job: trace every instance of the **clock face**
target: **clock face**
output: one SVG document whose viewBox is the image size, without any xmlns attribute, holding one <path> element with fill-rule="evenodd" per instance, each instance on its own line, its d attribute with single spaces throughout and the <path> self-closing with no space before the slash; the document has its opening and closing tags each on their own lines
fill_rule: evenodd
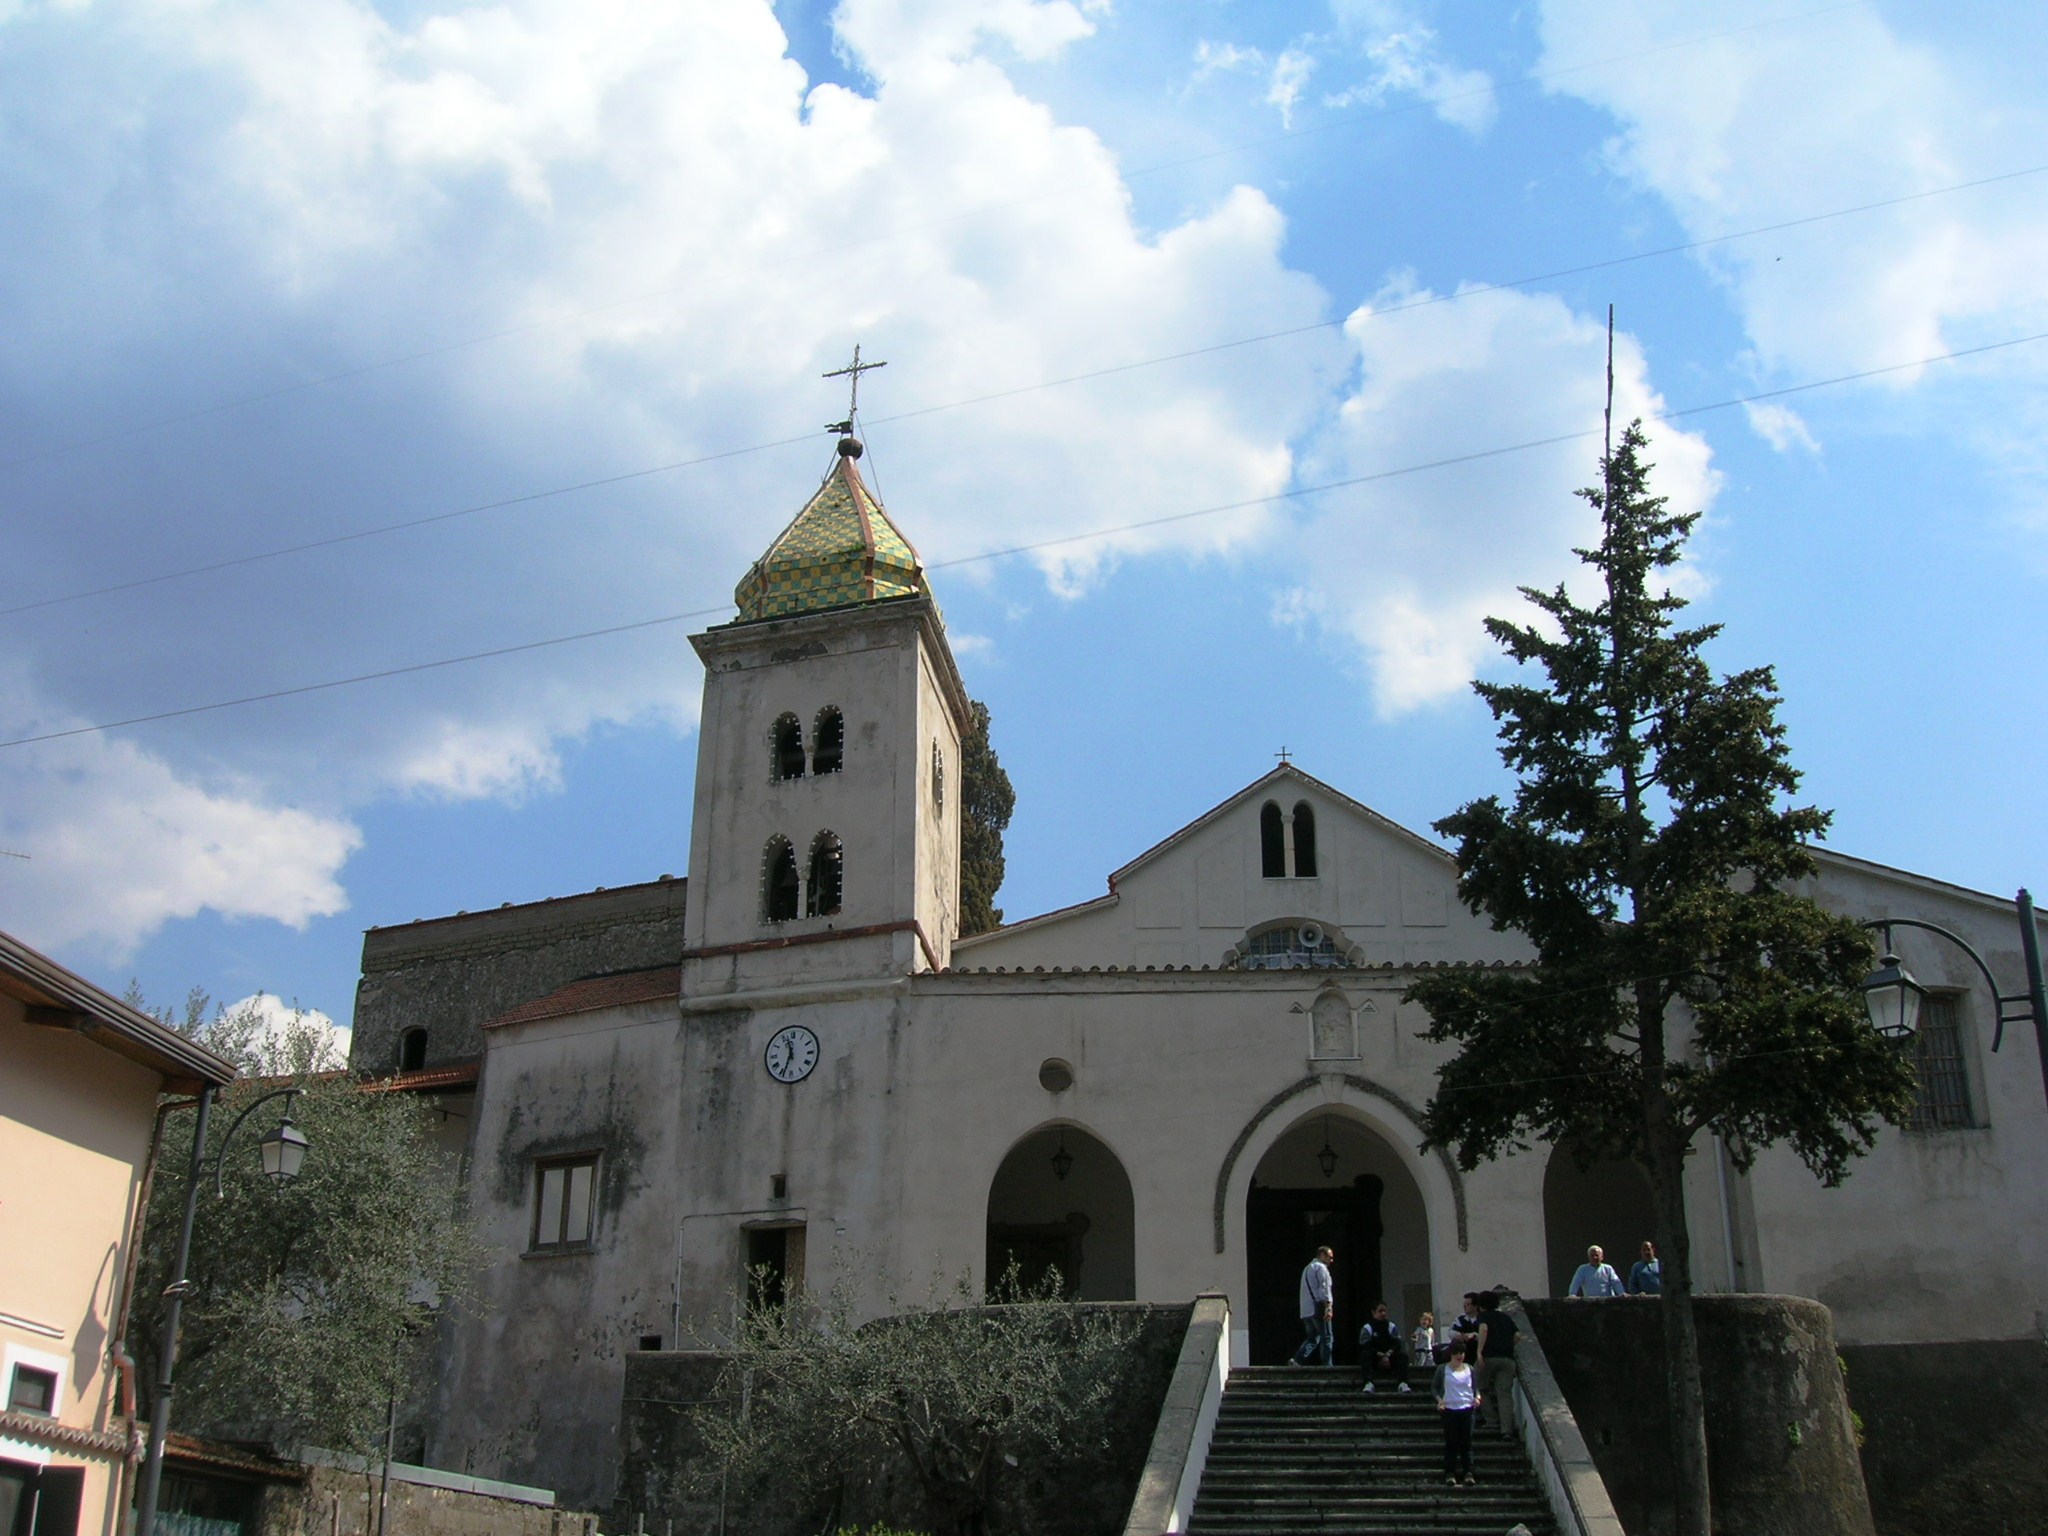
<svg viewBox="0 0 2048 1536">
<path fill-rule="evenodd" d="M 819 1052 L 817 1037 L 809 1028 L 797 1024 L 780 1029 L 769 1041 L 764 1054 L 764 1062 L 769 1075 L 781 1083 L 796 1083 L 808 1076 L 817 1063 Z"/>
</svg>

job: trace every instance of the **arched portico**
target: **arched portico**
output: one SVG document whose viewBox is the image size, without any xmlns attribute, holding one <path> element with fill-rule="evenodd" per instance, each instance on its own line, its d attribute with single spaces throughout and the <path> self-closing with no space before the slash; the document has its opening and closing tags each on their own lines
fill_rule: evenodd
<svg viewBox="0 0 2048 1536">
<path fill-rule="evenodd" d="M 1050 1270 L 1058 1269 L 1068 1291 L 1084 1301 L 1135 1300 L 1135 1225 L 1132 1186 L 1120 1158 L 1096 1136 L 1071 1122 L 1050 1122 L 1025 1135 L 1005 1156 L 990 1185 L 986 1224 L 985 1285 L 997 1282 L 1014 1259 L 1027 1286 L 1041 1281 Z"/>
<path fill-rule="evenodd" d="M 1233 1255 L 1233 1363 L 1267 1363 L 1283 1358 L 1299 1337 L 1297 1287 L 1300 1270 L 1320 1241 L 1339 1249 L 1338 1334 L 1342 1358 L 1355 1353 L 1356 1332 L 1372 1302 L 1385 1299 L 1406 1324 L 1425 1307 L 1438 1309 L 1439 1276 L 1450 1276 L 1467 1240 L 1463 1181 L 1449 1159 L 1417 1152 L 1422 1136 L 1411 1106 L 1390 1090 L 1352 1073 L 1309 1077 L 1268 1101 L 1239 1134 L 1217 1175 L 1216 1251 Z"/>
<path fill-rule="evenodd" d="M 1652 1235 L 1654 1207 L 1648 1174 L 1633 1160 L 1598 1159 L 1583 1167 L 1571 1146 L 1554 1147 L 1545 1170 L 1543 1197 L 1547 1275 L 1553 1296 L 1565 1296 L 1576 1268 L 1585 1261 L 1588 1246 L 1602 1246 L 1607 1260 L 1624 1278 L 1637 1257 L 1640 1243 Z"/>
</svg>

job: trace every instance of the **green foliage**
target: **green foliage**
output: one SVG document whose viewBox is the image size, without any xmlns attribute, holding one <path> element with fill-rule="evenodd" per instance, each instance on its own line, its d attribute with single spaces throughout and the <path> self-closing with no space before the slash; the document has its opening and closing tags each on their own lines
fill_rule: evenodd
<svg viewBox="0 0 2048 1536">
<path fill-rule="evenodd" d="M 916 1477 L 936 1529 L 971 1536 L 984 1532 L 997 1469 L 1024 1458 L 1081 1455 L 1107 1443 L 1117 1386 L 1130 1360 L 1137 1325 L 1122 1314 L 1084 1307 L 1059 1297 L 1057 1276 L 1029 1291 L 1017 1287 L 1014 1267 L 994 1305 L 980 1305 L 963 1283 L 932 1287 L 917 1301 L 888 1300 L 891 1315 L 860 1325 L 850 1284 L 842 1282 L 819 1306 L 749 1303 L 716 1392 L 693 1412 L 693 1426 L 708 1454 L 690 1472 L 703 1497 L 762 1498 L 772 1491 L 821 1502 L 897 1457 Z"/>
<path fill-rule="evenodd" d="M 961 936 L 989 931 L 1002 923 L 1002 911 L 993 904 L 1006 872 L 1002 838 L 1015 810 L 1015 792 L 990 743 L 990 712 L 985 704 L 973 700 L 971 727 L 962 740 L 961 901 Z"/>
<path fill-rule="evenodd" d="M 1872 955 L 1866 934 L 1787 888 L 1814 868 L 1807 844 L 1826 830 L 1828 813 L 1782 803 L 1796 790 L 1768 667 L 1716 678 L 1700 652 L 1718 627 L 1675 628 L 1683 603 L 1656 579 L 1677 561 L 1697 515 L 1673 515 L 1648 490 L 1640 426 L 1631 426 L 1611 462 L 1612 508 L 1603 488 L 1580 492 L 1603 512 L 1603 542 L 1579 556 L 1605 579 L 1599 602 L 1585 608 L 1564 589 L 1524 592 L 1549 621 L 1539 626 L 1488 620 L 1488 630 L 1514 660 L 1542 668 L 1543 682 L 1476 685 L 1498 721 L 1503 759 L 1521 780 L 1512 804 L 1477 800 L 1435 824 L 1457 847 L 1461 895 L 1473 909 L 1529 936 L 1540 958 L 1530 973 L 1439 972 L 1409 990 L 1431 1015 L 1430 1038 L 1459 1044 L 1425 1116 L 1430 1143 L 1453 1147 L 1466 1169 L 1536 1137 L 1643 1162 L 1656 1182 L 1701 1130 L 1719 1131 L 1744 1167 L 1760 1146 L 1784 1141 L 1826 1182 L 1838 1181 L 1884 1120 L 1898 1121 L 1910 1107 L 1912 1068 L 1867 1027 L 1857 990 Z M 1689 1014 L 1688 1038 L 1666 1042 L 1675 1004 Z"/>
<path fill-rule="evenodd" d="M 224 1015 L 196 1030 L 203 1042 L 237 1059 L 262 1064 L 298 1061 L 300 1072 L 239 1082 L 221 1094 L 213 1108 L 195 1218 L 181 1331 L 174 1427 L 185 1431 L 362 1452 L 380 1444 L 390 1399 L 426 1345 L 432 1306 L 453 1300 L 474 1252 L 456 1196 L 456 1170 L 435 1144 L 436 1112 L 411 1096 L 367 1090 L 325 1067 L 330 1036 L 301 1017 L 272 1032 L 248 1016 Z M 138 1295 L 150 1299 L 135 1315 L 136 1354 L 153 1382 L 161 1356 L 162 1292 L 169 1282 L 184 1203 L 196 1112 L 170 1113 L 146 1222 Z M 282 1086 L 301 1087 L 291 1118 L 311 1144 L 298 1180 L 279 1186 L 262 1175 L 256 1145 L 281 1119 L 284 1099 L 257 1107 L 229 1144 L 217 1195 L 212 1164 L 237 1116 L 260 1095 Z"/>
</svg>

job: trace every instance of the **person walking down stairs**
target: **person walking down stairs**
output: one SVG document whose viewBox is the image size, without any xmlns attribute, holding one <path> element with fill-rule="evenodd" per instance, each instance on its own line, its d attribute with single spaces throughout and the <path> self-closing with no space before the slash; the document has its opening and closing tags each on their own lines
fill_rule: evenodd
<svg viewBox="0 0 2048 1536">
<path fill-rule="evenodd" d="M 1472 1444 L 1473 1420 L 1481 1399 L 1474 1373 L 1467 1363 L 1465 1346 L 1462 1341 L 1453 1341 L 1448 1361 L 1435 1368 L 1433 1394 L 1444 1432 L 1444 1481 L 1447 1486 L 1477 1484 L 1473 1469 Z"/>
</svg>

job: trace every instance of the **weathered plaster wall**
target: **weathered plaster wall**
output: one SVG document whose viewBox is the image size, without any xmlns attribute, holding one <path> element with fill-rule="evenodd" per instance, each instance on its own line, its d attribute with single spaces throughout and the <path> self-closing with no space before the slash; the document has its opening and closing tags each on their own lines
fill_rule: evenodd
<svg viewBox="0 0 2048 1536">
<path fill-rule="evenodd" d="M 321 1467 L 311 1469 L 305 1484 L 273 1484 L 262 1495 L 257 1527 L 259 1536 L 468 1536 L 595 1536 L 597 1517 L 571 1509 L 393 1480 L 388 1487 L 388 1506 L 379 1525 L 379 1475 Z"/>
<path fill-rule="evenodd" d="M 1961 1009 L 1965 1058 L 1977 1126 L 1936 1132 L 1880 1128 L 1875 1144 L 1838 1189 L 1824 1189 L 1789 1152 L 1766 1151 L 1747 1182 L 1760 1272 L 1749 1280 L 1754 1288 L 1812 1296 L 1830 1306 L 1843 1341 L 1898 1343 L 2003 1337 L 2018 1329 L 2035 1330 L 2048 1307 L 2048 1185 L 2039 1174 L 2048 1163 L 2048 1108 L 2033 1031 L 2026 1023 L 2007 1029 L 2001 1051 L 1991 1053 L 1995 1012 L 1982 976 L 1953 944 L 1901 927 L 1892 934 L 1898 954 L 1925 987 L 1953 990 Z M 1931 880 L 1839 857 L 1828 857 L 1810 893 L 1835 910 L 1862 919 L 1912 917 L 1935 922 L 1962 935 L 1983 955 L 2003 991 L 2019 991 L 2023 972 L 2014 906 Z"/>
<path fill-rule="evenodd" d="M 1748 1536 L 1871 1536 L 1873 1529 L 1830 1319 L 1825 1308 L 1805 1299 L 1775 1296 L 1713 1296 L 1696 1300 L 1715 1528 Z M 1646 1297 L 1600 1300 L 1530 1300 L 1524 1307 L 1630 1536 L 1659 1536 L 1674 1529 L 1669 1424 L 1661 1359 L 1661 1303 Z"/>
<path fill-rule="evenodd" d="M 426 1066 L 473 1059 L 483 1053 L 480 1025 L 514 1007 L 583 977 L 677 962 L 683 946 L 686 882 L 665 876 L 653 882 L 544 901 L 367 930 L 351 1047 L 351 1067 L 360 1074 L 396 1071 L 401 1031 L 417 1026 L 429 1029 Z"/>
</svg>

